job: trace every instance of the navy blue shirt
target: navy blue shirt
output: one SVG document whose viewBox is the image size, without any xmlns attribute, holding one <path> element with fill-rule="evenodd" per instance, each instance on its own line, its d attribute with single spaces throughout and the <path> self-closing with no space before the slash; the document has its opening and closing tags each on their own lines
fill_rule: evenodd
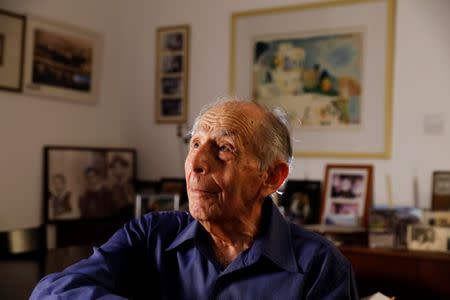
<svg viewBox="0 0 450 300">
<path fill-rule="evenodd" d="M 67 268 L 63 272 L 51 274 L 42 279 L 34 289 L 30 299 L 40 299 L 46 296 L 59 296 L 70 299 L 86 299 L 103 297 L 107 299 L 139 298 L 154 299 L 349 299 L 358 299 L 351 265 L 331 243 L 319 235 L 305 230 L 285 220 L 269 199 L 265 201 L 259 234 L 250 248 L 240 254 L 231 264 L 224 268 L 216 260 L 209 235 L 200 223 L 184 212 L 172 212 L 152 213 L 127 224 L 113 235 L 111 239 L 99 248 L 94 248 L 94 253 L 89 257 Z"/>
</svg>

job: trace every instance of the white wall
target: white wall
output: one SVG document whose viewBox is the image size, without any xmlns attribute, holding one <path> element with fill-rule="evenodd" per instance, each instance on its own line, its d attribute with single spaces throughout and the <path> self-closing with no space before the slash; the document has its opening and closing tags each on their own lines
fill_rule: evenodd
<svg viewBox="0 0 450 300">
<path fill-rule="evenodd" d="M 420 206 L 429 208 L 431 193 L 431 174 L 433 170 L 450 169 L 450 83 L 450 57 L 447 52 L 450 47 L 450 0 L 398 0 L 395 35 L 393 110 L 393 140 L 392 159 L 385 160 L 296 159 L 291 178 L 323 179 L 326 163 L 369 163 L 375 165 L 375 204 L 387 204 L 386 175 L 391 175 L 395 205 L 413 205 L 413 177 L 418 176 Z M 130 106 L 130 113 L 136 120 L 126 125 L 129 133 L 139 132 L 129 142 L 138 145 L 141 162 L 139 172 L 141 178 L 158 178 L 162 176 L 182 176 L 184 149 L 176 139 L 174 125 L 157 125 L 153 123 L 154 53 L 155 27 L 186 23 L 191 25 L 192 35 L 191 40 L 189 112 L 191 122 L 199 108 L 218 95 L 226 94 L 228 89 L 230 16 L 232 12 L 257 8 L 295 4 L 309 2 L 304 0 L 292 1 L 286 0 L 268 1 L 256 0 L 234 1 L 210 0 L 182 0 L 150 1 L 141 0 L 127 3 L 128 15 L 133 14 L 133 18 L 126 18 L 127 32 L 137 32 L 128 39 L 139 49 L 137 53 L 128 53 L 132 65 L 138 66 L 136 80 L 125 87 L 133 96 L 134 105 Z M 431 136 L 424 133 L 424 120 L 427 115 L 440 114 L 445 120 L 443 134 Z"/>
<path fill-rule="evenodd" d="M 42 217 L 42 145 L 118 146 L 125 145 L 123 139 L 122 104 L 120 74 L 122 45 L 116 35 L 121 29 L 119 10 L 116 1 L 99 1 L 79 0 L 75 1 L 47 0 L 34 1 L 30 0 L 3 0 L 0 7 L 20 14 L 33 14 L 97 31 L 103 35 L 104 41 L 100 87 L 100 98 L 95 106 L 51 100 L 28 96 L 22 94 L 0 91 L 0 230 L 30 227 L 40 224 Z"/>
<path fill-rule="evenodd" d="M 175 125 L 154 124 L 154 97 L 155 29 L 162 25 L 191 24 L 191 44 L 189 98 L 189 121 L 200 108 L 216 96 L 226 94 L 228 90 L 230 16 L 233 11 L 310 2 L 305 0 L 233 0 L 169 0 L 161 1 L 149 0 L 117 1 L 6 0 L 1 7 L 22 13 L 34 13 L 93 29 L 104 34 L 105 42 L 100 102 L 95 106 L 54 102 L 0 91 L 0 136 L 2 140 L 0 164 L 6 167 L 0 168 L 0 230 L 38 225 L 41 217 L 41 150 L 43 144 L 59 144 L 132 146 L 138 149 L 139 179 L 182 176 L 185 148 L 176 137 Z M 450 59 L 448 52 L 450 45 L 450 0 L 398 0 L 394 65 L 393 150 L 391 160 L 362 160 L 296 159 L 291 178 L 322 179 L 325 165 L 329 163 L 370 163 L 375 165 L 375 203 L 380 204 L 386 203 L 385 175 L 390 174 L 392 178 L 393 194 L 396 204 L 411 205 L 413 197 L 413 174 L 419 178 L 419 199 L 422 207 L 430 206 L 431 172 L 438 169 L 450 169 L 450 83 Z M 425 134 L 423 128 L 425 116 L 439 114 L 444 117 L 444 134 L 432 136 Z"/>
</svg>

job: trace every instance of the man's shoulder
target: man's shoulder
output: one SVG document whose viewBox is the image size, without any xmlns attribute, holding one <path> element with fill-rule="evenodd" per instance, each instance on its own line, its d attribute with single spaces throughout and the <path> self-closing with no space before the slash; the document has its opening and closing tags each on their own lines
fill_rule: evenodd
<svg viewBox="0 0 450 300">
<path fill-rule="evenodd" d="M 160 212 L 152 212 L 145 215 L 136 221 L 141 228 L 145 231 L 146 235 L 154 235 L 165 236 L 174 238 L 194 221 L 194 219 L 188 212 L 178 211 L 164 211 Z"/>
</svg>

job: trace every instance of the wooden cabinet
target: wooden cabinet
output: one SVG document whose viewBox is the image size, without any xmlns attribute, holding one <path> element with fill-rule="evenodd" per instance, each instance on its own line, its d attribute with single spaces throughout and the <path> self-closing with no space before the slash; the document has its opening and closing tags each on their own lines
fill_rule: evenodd
<svg viewBox="0 0 450 300">
<path fill-rule="evenodd" d="M 450 299 L 450 254 L 420 251 L 414 251 L 390 249 L 374 249 L 359 247 L 340 247 L 341 252 L 347 257 L 352 264 L 354 269 L 359 291 L 362 298 L 378 291 L 388 296 L 394 296 L 398 299 Z"/>
</svg>

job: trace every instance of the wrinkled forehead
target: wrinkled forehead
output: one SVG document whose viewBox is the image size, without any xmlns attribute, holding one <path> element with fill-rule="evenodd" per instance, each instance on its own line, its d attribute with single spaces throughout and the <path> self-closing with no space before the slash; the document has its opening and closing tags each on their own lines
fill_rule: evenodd
<svg viewBox="0 0 450 300">
<path fill-rule="evenodd" d="M 257 123 L 256 118 L 257 112 L 253 111 L 247 107 L 235 105 L 234 106 L 228 105 L 224 105 L 212 108 L 203 114 L 199 120 L 194 132 L 200 131 L 215 132 L 221 135 L 230 136 L 247 139 L 255 134 Z"/>
</svg>

